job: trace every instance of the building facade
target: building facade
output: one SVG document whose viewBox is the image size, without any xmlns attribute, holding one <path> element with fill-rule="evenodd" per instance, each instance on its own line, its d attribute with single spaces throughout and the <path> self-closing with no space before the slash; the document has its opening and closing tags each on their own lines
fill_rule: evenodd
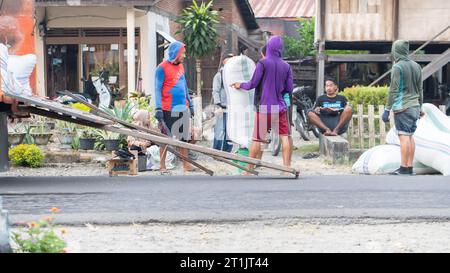
<svg viewBox="0 0 450 273">
<path fill-rule="evenodd" d="M 37 0 L 35 4 L 36 21 L 35 40 L 36 53 L 38 57 L 36 81 L 37 93 L 42 96 L 53 97 L 59 89 L 82 92 L 86 89 L 85 82 L 89 77 L 97 77 L 104 68 L 108 72 L 110 88 L 114 91 L 116 99 L 123 99 L 135 90 L 154 97 L 154 76 L 156 67 L 164 59 L 164 50 L 169 42 L 175 39 L 182 40 L 181 36 L 176 34 L 180 26 L 175 22 L 183 9 L 192 4 L 192 1 L 178 0 L 119 1 L 107 0 Z M 259 37 L 258 28 L 251 7 L 246 0 L 215 0 L 213 8 L 219 11 L 220 21 L 218 28 L 220 36 L 217 52 L 210 58 L 203 61 L 203 81 L 204 105 L 209 101 L 212 85 L 212 79 L 220 64 L 221 57 L 225 52 L 237 54 L 244 52 L 257 58 L 257 53 L 262 45 L 261 41 L 254 41 L 253 37 Z M 186 64 L 187 77 L 190 89 L 195 89 L 195 60 L 188 58 Z"/>
</svg>

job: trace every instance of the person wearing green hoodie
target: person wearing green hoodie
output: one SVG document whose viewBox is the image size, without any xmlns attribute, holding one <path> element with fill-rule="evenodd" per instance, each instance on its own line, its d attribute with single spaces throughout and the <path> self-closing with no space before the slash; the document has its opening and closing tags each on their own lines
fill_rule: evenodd
<svg viewBox="0 0 450 273">
<path fill-rule="evenodd" d="M 392 69 L 391 76 L 391 83 L 389 93 L 388 102 L 385 110 L 382 116 L 384 123 L 389 121 L 390 110 L 394 112 L 395 127 L 399 135 L 401 150 L 401 167 L 392 173 L 392 175 L 413 175 L 413 162 L 415 151 L 415 144 L 413 136 L 417 128 L 417 121 L 424 115 L 422 111 L 423 97 L 422 71 L 421 66 L 409 58 L 409 42 L 404 40 L 397 40 L 392 47 L 392 52 L 395 62 Z"/>
</svg>

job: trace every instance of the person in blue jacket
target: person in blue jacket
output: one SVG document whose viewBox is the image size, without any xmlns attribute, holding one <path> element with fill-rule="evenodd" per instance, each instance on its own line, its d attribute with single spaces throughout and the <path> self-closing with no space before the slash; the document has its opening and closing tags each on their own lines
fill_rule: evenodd
<svg viewBox="0 0 450 273">
<path fill-rule="evenodd" d="M 156 98 L 156 109 L 155 116 L 159 123 L 162 131 L 165 134 L 173 136 L 177 139 L 186 142 L 191 140 L 191 118 L 194 114 L 193 104 L 189 94 L 186 80 L 184 67 L 182 63 L 186 55 L 185 45 L 178 41 L 171 43 L 168 49 L 168 58 L 161 63 L 156 70 L 156 85 L 155 90 Z M 160 150 L 161 167 L 160 170 L 162 174 L 167 173 L 165 162 L 166 154 L 163 146 Z M 188 163 L 184 161 L 183 164 L 184 171 L 190 171 L 197 170 Z M 181 154 L 188 157 L 188 149 L 180 149 Z"/>
</svg>

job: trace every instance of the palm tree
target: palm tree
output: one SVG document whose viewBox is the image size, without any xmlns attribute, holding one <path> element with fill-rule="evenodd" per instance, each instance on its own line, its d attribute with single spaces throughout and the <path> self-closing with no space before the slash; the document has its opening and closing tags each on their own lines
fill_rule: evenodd
<svg viewBox="0 0 450 273">
<path fill-rule="evenodd" d="M 197 1 L 193 0 L 192 5 L 183 10 L 181 16 L 176 22 L 180 24 L 181 28 L 177 33 L 182 33 L 188 54 L 196 59 L 197 85 L 197 96 L 200 101 L 200 113 L 202 113 L 202 100 L 201 89 L 202 85 L 201 76 L 201 59 L 208 56 L 214 52 L 217 47 L 218 33 L 215 27 L 218 22 L 218 12 L 211 9 L 214 1 L 210 1 L 207 5 L 202 1 L 200 5 L 197 4 Z"/>
</svg>

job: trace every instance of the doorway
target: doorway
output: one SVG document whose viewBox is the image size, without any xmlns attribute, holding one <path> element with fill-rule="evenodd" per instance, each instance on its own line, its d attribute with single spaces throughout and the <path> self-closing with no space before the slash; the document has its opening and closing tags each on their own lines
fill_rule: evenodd
<svg viewBox="0 0 450 273">
<path fill-rule="evenodd" d="M 47 96 L 51 98 L 57 96 L 57 91 L 67 90 L 75 92 L 78 92 L 80 78 L 78 70 L 79 49 L 78 45 L 47 45 Z"/>
</svg>

